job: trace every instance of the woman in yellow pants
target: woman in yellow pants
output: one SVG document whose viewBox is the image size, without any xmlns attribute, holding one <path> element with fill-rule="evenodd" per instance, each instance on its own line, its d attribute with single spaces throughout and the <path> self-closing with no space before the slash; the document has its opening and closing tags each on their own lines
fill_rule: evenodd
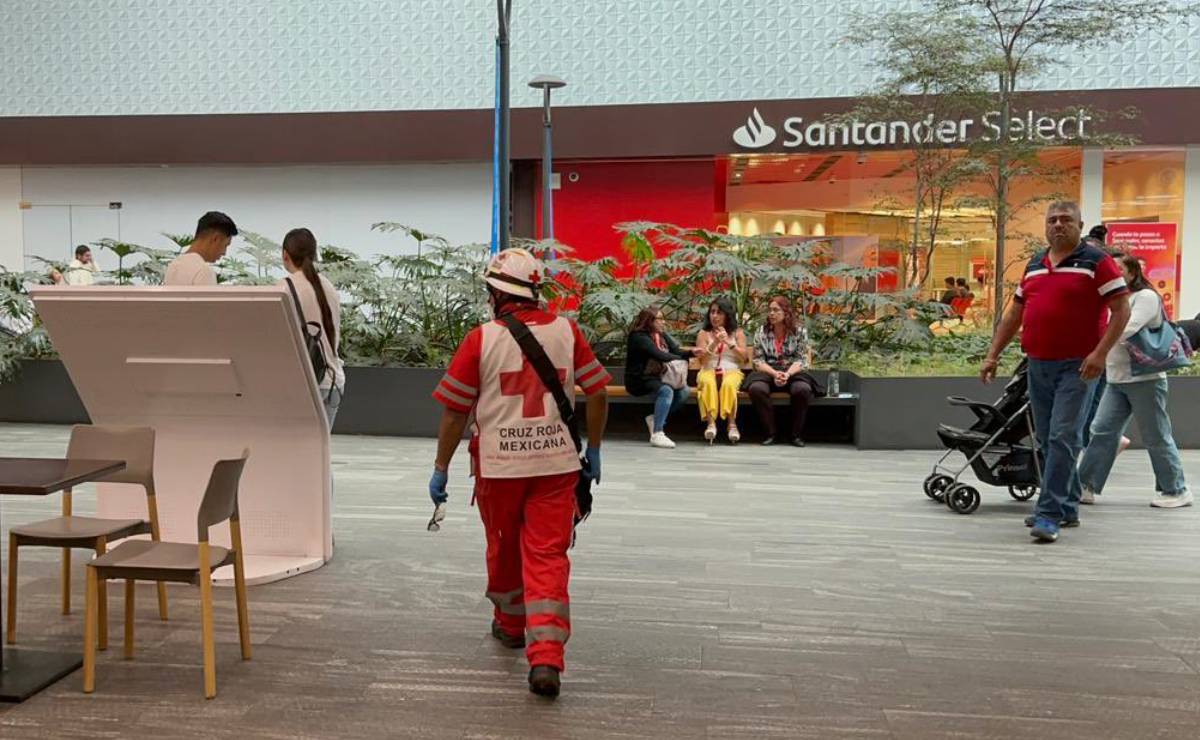
<svg viewBox="0 0 1200 740">
<path fill-rule="evenodd" d="M 710 303 L 703 328 L 697 339 L 697 353 L 701 367 L 697 377 L 697 392 L 701 418 L 706 424 L 705 437 L 711 444 L 717 435 L 717 420 L 727 420 L 727 435 L 731 444 L 736 444 L 741 438 L 736 422 L 738 394 L 743 378 L 740 366 L 750 359 L 745 334 L 738 326 L 735 310 L 727 299 L 719 298 Z"/>
</svg>

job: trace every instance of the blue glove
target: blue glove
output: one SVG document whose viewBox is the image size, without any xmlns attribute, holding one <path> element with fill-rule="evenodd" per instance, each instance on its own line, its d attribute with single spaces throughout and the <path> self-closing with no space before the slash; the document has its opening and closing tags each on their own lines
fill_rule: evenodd
<svg viewBox="0 0 1200 740">
<path fill-rule="evenodd" d="M 446 502 L 448 498 L 446 488 L 448 481 L 448 471 L 437 470 L 436 467 L 429 482 L 429 494 L 431 499 L 435 505 L 442 504 Z"/>
<path fill-rule="evenodd" d="M 590 469 L 590 479 L 599 486 L 601 477 L 601 456 L 599 448 L 588 447 L 585 452 L 585 457 L 588 462 Z"/>
</svg>

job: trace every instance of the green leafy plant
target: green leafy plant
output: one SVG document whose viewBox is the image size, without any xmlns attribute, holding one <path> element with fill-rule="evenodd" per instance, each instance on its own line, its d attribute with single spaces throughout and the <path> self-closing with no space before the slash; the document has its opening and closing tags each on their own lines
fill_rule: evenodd
<svg viewBox="0 0 1200 740">
<path fill-rule="evenodd" d="M 12 272 L 0 267 L 0 383 L 12 379 L 19 372 L 21 360 L 53 357 L 54 352 L 46 333 L 38 321 L 28 290 L 29 285 L 46 284 L 50 282 L 47 274 L 39 272 Z"/>
<path fill-rule="evenodd" d="M 114 274 L 117 283 L 121 285 L 127 285 L 131 283 L 133 276 L 132 272 L 125 267 L 125 260 L 132 255 L 137 254 L 141 248 L 137 245 L 108 238 L 105 238 L 92 243 L 92 246 L 101 248 L 111 252 L 118 258 L 118 268 Z"/>
</svg>

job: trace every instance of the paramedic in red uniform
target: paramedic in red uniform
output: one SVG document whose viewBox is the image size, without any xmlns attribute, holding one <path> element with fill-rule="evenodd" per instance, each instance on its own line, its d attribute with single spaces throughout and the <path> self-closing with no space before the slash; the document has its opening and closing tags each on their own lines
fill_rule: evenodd
<svg viewBox="0 0 1200 740">
<path fill-rule="evenodd" d="M 444 407 L 430 492 L 435 504 L 446 501 L 447 471 L 471 412 L 475 414 L 470 446 L 475 498 L 487 534 L 487 597 L 495 604 L 491 634 L 508 648 L 525 647 L 530 668 L 529 687 L 534 694 L 557 697 L 564 664 L 564 646 L 570 634 L 568 587 L 576 485 L 581 471 L 580 459 L 551 396 L 505 325 L 494 320 L 468 333 L 433 395 Z M 577 384 L 587 396 L 587 455 L 594 484 L 600 481 L 600 446 L 607 415 L 606 387 L 611 379 L 574 323 L 540 308 L 538 290 L 544 276 L 543 264 L 524 249 L 508 249 L 494 257 L 485 274 L 493 315 L 511 314 L 527 325 L 554 365 L 570 398 Z"/>
</svg>

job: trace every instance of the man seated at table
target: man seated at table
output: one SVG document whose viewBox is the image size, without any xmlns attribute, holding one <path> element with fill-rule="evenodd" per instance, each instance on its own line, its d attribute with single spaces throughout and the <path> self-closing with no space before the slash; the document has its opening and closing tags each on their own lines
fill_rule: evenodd
<svg viewBox="0 0 1200 740">
<path fill-rule="evenodd" d="M 230 217 L 220 212 L 210 211 L 200 218 L 196 228 L 194 240 L 188 249 L 168 265 L 163 284 L 166 286 L 217 285 L 216 275 L 210 266 L 224 256 L 233 236 L 238 235 L 238 229 Z"/>
</svg>

